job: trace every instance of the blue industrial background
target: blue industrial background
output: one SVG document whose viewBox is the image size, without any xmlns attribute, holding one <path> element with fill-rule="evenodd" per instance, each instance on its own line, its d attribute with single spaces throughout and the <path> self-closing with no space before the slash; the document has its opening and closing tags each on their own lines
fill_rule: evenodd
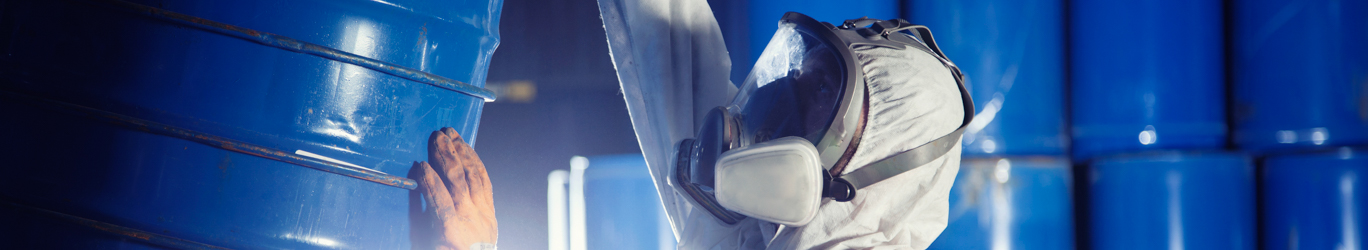
<svg viewBox="0 0 1368 250">
<path fill-rule="evenodd" d="M 951 197 L 951 223 L 932 249 L 1254 249 L 1313 248 L 1319 246 L 1358 246 L 1362 237 L 1360 203 L 1364 196 L 1358 176 L 1368 168 L 1357 146 L 1368 145 L 1362 134 L 1368 130 L 1368 66 L 1363 65 L 1368 32 L 1364 23 L 1365 1 L 1289 1 L 1267 0 L 1198 1 L 992 0 L 950 1 L 709 1 L 722 30 L 733 63 L 732 82 L 741 82 L 773 30 L 773 24 L 784 11 L 799 11 L 829 23 L 857 17 L 902 18 L 932 27 L 942 48 L 965 72 L 979 113 L 965 138 L 965 160 Z M 541 91 L 569 85 L 611 96 L 616 89 L 591 3 L 552 3 L 534 7 L 542 17 L 555 17 L 584 40 L 537 40 L 539 48 L 512 49 L 512 33 L 504 33 L 507 42 L 495 56 L 490 78 L 510 81 L 536 76 L 538 101 L 527 104 L 489 103 L 482 126 L 485 138 L 515 136 L 523 139 L 481 143 L 489 161 L 540 162 L 521 165 L 565 169 L 568 156 L 633 152 L 631 135 L 620 130 L 629 127 L 618 99 L 573 98 L 542 100 L 556 96 L 585 96 L 583 92 Z M 527 209 L 527 237 L 542 237 L 544 227 L 530 219 L 543 211 Z M 514 122 L 488 125 L 515 115 L 547 129 L 523 130 Z M 518 21 L 519 4 L 510 0 L 505 7 L 505 26 Z M 528 187 L 513 197 L 537 203 L 540 187 Z M 523 147 L 556 147 L 554 154 L 521 155 Z M 510 106 L 542 107 L 537 112 L 513 113 L 495 111 Z M 563 144 L 528 145 L 523 142 L 562 138 Z M 495 180 L 541 181 L 536 176 Z M 552 71 L 545 68 L 551 62 L 567 62 Z M 515 70 L 514 78 L 500 76 L 501 70 Z"/>
<path fill-rule="evenodd" d="M 0 155 L 8 159 L 0 185 L 0 248 L 120 248 L 409 248 L 411 217 L 408 164 L 425 158 L 427 132 L 453 126 L 473 144 L 491 174 L 502 249 L 541 249 L 548 246 L 547 173 L 568 168 L 573 155 L 613 162 L 602 171 L 612 178 L 589 178 L 585 193 L 595 221 L 588 235 L 595 246 L 622 236 L 614 222 L 647 236 L 657 222 L 644 213 L 605 213 L 609 207 L 641 207 L 650 193 L 602 191 L 641 186 L 645 171 L 625 171 L 639 151 L 609 54 L 597 2 L 581 0 L 522 0 L 450 2 L 419 0 L 368 1 L 0 0 L 0 95 Z M 1368 0 L 1003 0 L 735 1 L 709 0 L 731 53 L 733 82 L 741 83 L 784 12 L 797 11 L 831 23 L 859 17 L 900 18 L 931 27 L 941 48 L 965 72 L 978 114 L 965 134 L 963 163 L 950 198 L 950 223 L 932 249 L 1362 249 L 1364 236 L 1368 133 Z M 482 102 L 485 94 L 498 94 L 498 101 Z M 216 26 L 193 17 L 250 30 Z"/>
<path fill-rule="evenodd" d="M 732 82 L 741 82 L 768 39 L 781 13 L 795 10 L 832 23 L 855 17 L 903 18 L 932 28 L 940 45 L 965 73 L 979 114 L 965 135 L 964 162 L 951 197 L 950 224 L 932 249 L 1246 249 L 1294 249 L 1323 246 L 1359 247 L 1363 234 L 1359 204 L 1364 197 L 1358 175 L 1368 170 L 1361 157 L 1368 125 L 1368 52 L 1368 20 L 1360 14 L 1368 10 L 1368 1 L 1209 0 L 1205 1 L 995 0 L 943 1 L 709 1 L 725 37 L 733 64 Z M 564 153 L 550 161 L 565 168 Z M 620 111 L 616 102 L 604 107 Z"/>
</svg>

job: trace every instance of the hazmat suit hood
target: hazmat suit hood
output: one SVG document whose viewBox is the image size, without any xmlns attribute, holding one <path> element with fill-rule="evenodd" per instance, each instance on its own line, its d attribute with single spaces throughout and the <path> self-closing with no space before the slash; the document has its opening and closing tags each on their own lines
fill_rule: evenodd
<svg viewBox="0 0 1368 250">
<path fill-rule="evenodd" d="M 694 135 L 709 110 L 729 103 L 737 90 L 729 81 L 730 62 L 717 24 L 705 0 L 600 0 L 599 4 L 612 56 L 633 126 L 680 249 L 843 249 L 858 248 L 925 249 L 945 228 L 948 215 L 948 193 L 959 168 L 960 148 L 958 143 L 947 153 L 921 166 L 861 189 L 855 198 L 847 202 L 823 200 L 815 219 L 802 227 L 787 227 L 748 217 L 732 225 L 723 223 L 708 212 L 691 204 L 687 195 L 669 178 L 673 149 L 676 143 Z M 930 51 L 913 48 L 899 49 L 886 47 L 857 45 L 850 48 L 865 78 L 855 84 L 866 84 L 868 97 L 867 115 L 862 139 L 843 174 L 928 143 L 956 130 L 964 119 L 964 105 L 953 73 Z"/>
</svg>

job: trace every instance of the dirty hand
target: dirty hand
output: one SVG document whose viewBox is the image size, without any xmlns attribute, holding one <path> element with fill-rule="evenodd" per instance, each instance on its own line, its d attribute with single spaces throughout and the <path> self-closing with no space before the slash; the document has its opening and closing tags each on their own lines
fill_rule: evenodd
<svg viewBox="0 0 1368 250">
<path fill-rule="evenodd" d="M 410 177 L 417 180 L 417 190 L 426 204 L 424 208 L 426 214 L 431 217 L 431 237 L 434 242 L 432 248 L 441 249 L 492 249 L 497 240 L 497 224 L 492 198 L 492 189 L 485 167 L 471 147 L 463 141 L 459 134 L 453 128 L 443 128 L 442 130 L 433 132 L 429 139 L 429 162 L 416 162 L 410 172 Z M 416 248 L 428 242 L 414 242 Z"/>
</svg>

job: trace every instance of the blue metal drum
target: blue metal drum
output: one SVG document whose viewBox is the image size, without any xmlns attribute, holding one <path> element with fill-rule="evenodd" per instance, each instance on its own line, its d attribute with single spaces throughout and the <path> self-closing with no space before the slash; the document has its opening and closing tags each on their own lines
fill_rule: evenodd
<svg viewBox="0 0 1368 250">
<path fill-rule="evenodd" d="M 675 239 L 644 158 L 639 153 L 627 155 L 608 155 L 587 157 L 589 163 L 584 172 L 584 193 L 587 249 L 675 249 Z"/>
<path fill-rule="evenodd" d="M 969 1 L 911 1 L 906 12 L 911 14 L 910 22 L 932 27 L 938 45 L 965 73 L 966 85 L 974 98 L 977 116 L 964 135 L 964 156 L 1002 155 L 1044 155 L 1061 156 L 1067 154 L 1068 138 L 1065 134 L 1063 41 L 1062 4 L 1060 0 L 973 0 Z"/>
<path fill-rule="evenodd" d="M 1082 0 L 1071 2 L 1071 118 L 1072 150 L 1075 161 L 1083 162 L 1097 155 L 1149 149 L 1189 149 L 1222 148 L 1226 142 L 1224 64 L 1222 21 L 1222 3 L 1218 0 L 1159 0 L 1147 1 Z"/>
<path fill-rule="evenodd" d="M 945 230 L 928 249 L 1074 249 L 1074 231 L 1071 166 L 1065 157 L 1017 157 L 1013 158 L 966 158 L 962 160 L 960 170 L 950 194 L 950 220 Z"/>
<path fill-rule="evenodd" d="M 473 144 L 482 105 L 491 92 L 482 88 L 490 57 L 498 41 L 497 26 L 501 1 L 329 0 L 147 1 L 20 1 L 4 2 L 0 14 L 0 110 L 7 118 L 0 126 L 0 157 L 6 158 L 0 184 L 0 248 L 87 248 L 109 244 L 206 248 L 333 248 L 386 249 L 409 248 L 414 181 L 406 177 L 412 162 L 427 159 L 427 135 L 443 127 L 453 127 Z"/>
<path fill-rule="evenodd" d="M 1368 145 L 1368 45 L 1368 14 L 1368 0 L 1242 0 L 1233 2 L 1233 99 L 1233 141 L 1241 148 L 1262 152 L 1280 149 Z"/>
<path fill-rule="evenodd" d="M 1353 249 L 1363 247 L 1365 236 L 1364 226 L 1368 224 L 1368 218 L 1361 212 L 1368 198 L 1368 188 L 1363 181 L 1368 175 L 1368 152 L 1361 148 L 1353 149 L 1345 147 L 1330 152 L 1279 155 L 1266 158 L 1261 179 L 1263 232 L 1262 243 L 1268 249 Z"/>
<path fill-rule="evenodd" d="M 820 21 L 839 25 L 843 20 L 854 19 L 867 16 L 871 18 L 884 19 L 898 18 L 898 0 L 837 1 L 809 0 L 750 0 L 746 13 L 746 23 L 749 45 L 748 62 L 733 61 L 732 65 L 741 65 L 732 69 L 742 71 L 742 77 L 749 71 L 777 30 L 779 19 L 787 12 L 798 12 Z"/>
<path fill-rule="evenodd" d="M 1167 151 L 1136 155 L 1128 155 L 1100 158 L 1089 166 L 1088 214 L 1092 249 L 1255 249 L 1255 190 L 1254 169 L 1250 157 L 1242 154 L 1219 152 L 1179 152 Z"/>
</svg>

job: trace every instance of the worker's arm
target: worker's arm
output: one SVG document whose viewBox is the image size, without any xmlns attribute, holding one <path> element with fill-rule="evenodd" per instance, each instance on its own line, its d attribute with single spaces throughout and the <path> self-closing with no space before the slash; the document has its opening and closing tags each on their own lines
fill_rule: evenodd
<svg viewBox="0 0 1368 250">
<path fill-rule="evenodd" d="M 453 128 L 443 128 L 442 130 L 433 132 L 429 139 L 429 162 L 416 162 L 409 175 L 418 181 L 418 190 L 426 204 L 423 210 L 430 218 L 433 247 L 437 249 L 493 249 L 497 239 L 497 225 L 494 206 L 492 202 L 492 187 L 484 165 L 471 147 L 463 141 L 459 134 Z M 417 221 L 414 229 L 429 226 L 425 222 Z M 421 247 L 425 242 L 414 242 L 415 249 Z M 415 230 L 415 233 L 426 230 Z"/>
</svg>

